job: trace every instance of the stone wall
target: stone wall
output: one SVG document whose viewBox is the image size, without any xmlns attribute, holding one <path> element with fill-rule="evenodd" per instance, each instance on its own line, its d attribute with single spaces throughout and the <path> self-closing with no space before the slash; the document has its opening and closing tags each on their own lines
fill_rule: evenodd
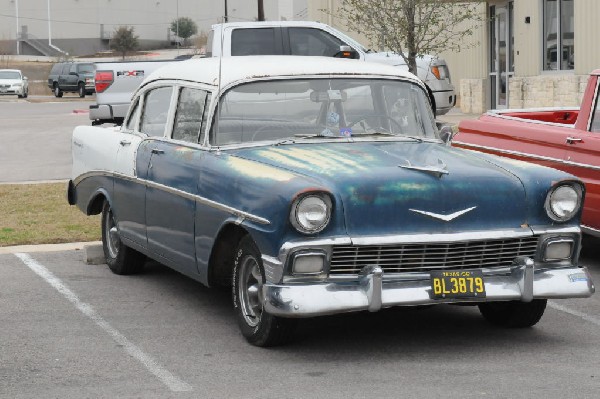
<svg viewBox="0 0 600 399">
<path fill-rule="evenodd" d="M 569 107 L 579 106 L 587 85 L 588 75 L 560 74 L 562 75 L 543 75 L 528 77 L 510 77 L 509 82 L 509 108 Z M 485 95 L 489 92 L 487 79 L 460 79 L 460 108 L 463 113 L 482 113 L 486 111 L 488 106 Z"/>
<path fill-rule="evenodd" d="M 460 79 L 460 90 L 459 94 L 461 111 L 464 113 L 470 113 L 479 114 L 485 112 L 487 108 L 486 95 L 487 79 Z"/>
<path fill-rule="evenodd" d="M 588 75 L 566 75 L 545 75 L 529 77 L 512 77 L 509 81 L 509 108 L 558 107 L 580 106 L 587 83 Z"/>
</svg>

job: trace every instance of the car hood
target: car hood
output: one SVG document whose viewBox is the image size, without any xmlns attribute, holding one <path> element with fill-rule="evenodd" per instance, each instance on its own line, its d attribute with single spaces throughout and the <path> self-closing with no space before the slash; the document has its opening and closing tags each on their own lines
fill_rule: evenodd
<svg viewBox="0 0 600 399">
<path fill-rule="evenodd" d="M 380 142 L 326 143 L 247 148 L 236 151 L 233 155 L 291 171 L 317 181 L 333 194 L 337 213 L 344 221 L 348 235 L 367 235 L 425 233 L 434 231 L 438 233 L 451 233 L 459 231 L 477 231 L 493 229 L 518 229 L 527 224 L 528 209 L 526 192 L 522 180 L 500 165 L 485 158 L 474 156 L 471 152 L 457 149 L 437 143 L 395 142 Z"/>
</svg>

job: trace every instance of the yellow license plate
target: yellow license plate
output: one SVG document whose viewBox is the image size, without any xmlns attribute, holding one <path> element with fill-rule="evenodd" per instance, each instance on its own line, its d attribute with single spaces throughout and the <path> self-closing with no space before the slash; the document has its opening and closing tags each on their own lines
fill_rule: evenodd
<svg viewBox="0 0 600 399">
<path fill-rule="evenodd" d="M 485 298 L 486 295 L 483 274 L 481 270 L 460 270 L 456 271 L 431 271 L 431 286 L 433 297 L 437 299 L 460 298 Z"/>
</svg>

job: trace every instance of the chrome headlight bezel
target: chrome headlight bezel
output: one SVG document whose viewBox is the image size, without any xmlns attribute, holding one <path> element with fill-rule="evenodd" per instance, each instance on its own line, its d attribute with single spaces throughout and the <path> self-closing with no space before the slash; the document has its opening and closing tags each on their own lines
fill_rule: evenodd
<svg viewBox="0 0 600 399">
<path fill-rule="evenodd" d="M 320 232 L 326 228 L 331 218 L 332 208 L 332 202 L 330 196 L 324 193 L 313 192 L 298 197 L 292 204 L 289 219 L 294 228 L 301 233 L 306 234 L 312 234 Z M 312 212 L 323 213 L 313 224 L 310 220 L 316 216 L 308 214 Z"/>
<path fill-rule="evenodd" d="M 581 184 L 574 182 L 561 182 L 553 187 L 548 193 L 546 199 L 544 207 L 548 216 L 551 219 L 558 222 L 566 222 L 572 219 L 580 211 L 582 206 L 583 188 Z M 572 201 L 573 204 L 567 210 L 561 209 L 559 202 Z M 569 196 L 572 198 L 564 198 Z"/>
</svg>

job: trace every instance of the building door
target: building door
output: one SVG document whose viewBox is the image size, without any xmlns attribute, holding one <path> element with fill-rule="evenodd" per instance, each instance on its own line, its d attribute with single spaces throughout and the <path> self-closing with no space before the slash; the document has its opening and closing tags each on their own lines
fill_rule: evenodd
<svg viewBox="0 0 600 399">
<path fill-rule="evenodd" d="M 490 25 L 489 29 L 490 33 L 490 85 L 489 89 L 490 95 L 490 109 L 504 109 L 508 107 L 509 91 L 509 80 L 514 74 L 514 53 L 513 46 L 514 42 L 513 23 L 513 2 L 511 1 L 501 5 L 490 6 Z"/>
</svg>

